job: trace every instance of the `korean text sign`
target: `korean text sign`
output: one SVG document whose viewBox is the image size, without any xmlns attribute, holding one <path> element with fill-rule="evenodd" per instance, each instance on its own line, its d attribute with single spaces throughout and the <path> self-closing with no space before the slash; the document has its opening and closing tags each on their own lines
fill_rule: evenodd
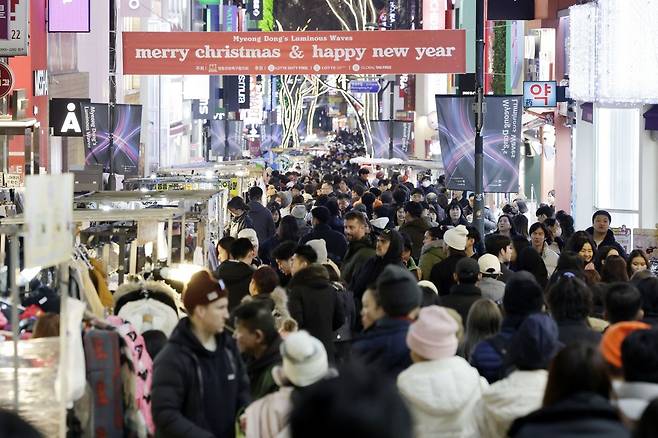
<svg viewBox="0 0 658 438">
<path fill-rule="evenodd" d="M 528 108 L 547 107 L 549 108 L 557 106 L 557 83 L 554 81 L 524 81 L 524 107 Z"/>
<path fill-rule="evenodd" d="M 309 74 L 386 74 L 419 73 L 465 73 L 465 30 L 414 31 L 302 32 L 179 32 L 123 32 L 124 74 L 167 75 L 194 74 L 206 75 Z"/>
</svg>

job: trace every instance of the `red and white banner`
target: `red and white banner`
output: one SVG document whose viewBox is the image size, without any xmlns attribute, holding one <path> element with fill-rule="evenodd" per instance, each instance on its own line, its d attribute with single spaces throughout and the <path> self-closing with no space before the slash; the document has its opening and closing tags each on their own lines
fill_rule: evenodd
<svg viewBox="0 0 658 438">
<path fill-rule="evenodd" d="M 441 30 L 435 31 L 401 30 L 397 31 L 317 32 L 123 32 L 123 73 L 149 75 L 243 75 L 276 74 L 280 75 L 301 74 L 382 74 L 465 73 L 465 30 Z"/>
</svg>

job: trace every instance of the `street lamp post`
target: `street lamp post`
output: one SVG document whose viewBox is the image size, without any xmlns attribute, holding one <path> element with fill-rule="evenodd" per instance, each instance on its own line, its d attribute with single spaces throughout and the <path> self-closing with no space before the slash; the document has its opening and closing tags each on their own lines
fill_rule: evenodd
<svg viewBox="0 0 658 438">
<path fill-rule="evenodd" d="M 485 43 L 484 38 L 484 0 L 476 0 L 476 72 L 475 76 L 476 92 L 474 109 L 475 115 L 475 198 L 473 210 L 473 225 L 479 232 L 482 237 L 484 237 L 484 220 L 483 216 L 484 202 L 484 187 L 483 164 L 484 159 L 483 148 L 483 141 L 482 132 L 484 116 L 486 109 L 484 102 L 484 47 Z"/>
</svg>

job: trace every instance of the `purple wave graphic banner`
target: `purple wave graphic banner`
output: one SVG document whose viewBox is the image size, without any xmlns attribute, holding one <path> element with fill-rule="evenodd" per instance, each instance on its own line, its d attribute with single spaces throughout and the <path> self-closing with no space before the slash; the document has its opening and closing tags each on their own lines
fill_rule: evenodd
<svg viewBox="0 0 658 438">
<path fill-rule="evenodd" d="M 414 127 L 413 122 L 401 121 L 393 121 L 393 157 L 407 161 L 413 153 Z M 390 122 L 387 120 L 371 120 L 373 157 L 389 159 L 390 135 Z"/>
<path fill-rule="evenodd" d="M 484 164 L 484 191 L 488 193 L 510 193 L 518 191 L 519 181 L 520 146 L 522 142 L 522 96 L 485 96 L 487 108 L 483 128 Z M 436 102 L 442 158 L 445 170 L 447 188 L 455 190 L 475 190 L 475 183 L 474 157 L 475 153 L 475 135 L 473 105 L 475 96 L 436 95 Z"/>
<path fill-rule="evenodd" d="M 97 164 L 103 165 L 104 171 L 109 171 L 111 161 L 115 174 L 134 175 L 138 174 L 142 113 L 142 105 L 116 105 L 115 128 L 113 132 L 114 143 L 113 150 L 110 152 L 109 137 L 109 108 L 108 104 L 83 103 L 83 138 L 85 146 L 86 164 L 92 165 Z"/>
</svg>

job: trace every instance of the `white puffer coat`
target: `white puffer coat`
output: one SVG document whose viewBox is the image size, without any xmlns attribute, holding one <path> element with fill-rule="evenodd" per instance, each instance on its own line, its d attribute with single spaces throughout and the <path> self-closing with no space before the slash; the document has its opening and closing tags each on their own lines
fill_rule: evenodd
<svg viewBox="0 0 658 438">
<path fill-rule="evenodd" d="M 409 406 L 414 418 L 415 430 L 415 437 L 420 438 L 440 437 L 445 438 L 474 438 L 479 436 L 475 410 L 484 390 L 488 388 L 488 382 L 478 374 L 477 370 L 469 365 L 463 358 L 455 356 L 445 359 L 416 363 L 400 374 L 397 381 L 398 388 Z"/>
<path fill-rule="evenodd" d="M 506 378 L 492 384 L 484 393 L 478 407 L 478 421 L 482 437 L 497 438 L 505 438 L 510 426 L 514 420 L 540 408 L 541 408 L 548 375 L 547 370 L 535 370 L 533 371 L 515 371 Z"/>
</svg>

